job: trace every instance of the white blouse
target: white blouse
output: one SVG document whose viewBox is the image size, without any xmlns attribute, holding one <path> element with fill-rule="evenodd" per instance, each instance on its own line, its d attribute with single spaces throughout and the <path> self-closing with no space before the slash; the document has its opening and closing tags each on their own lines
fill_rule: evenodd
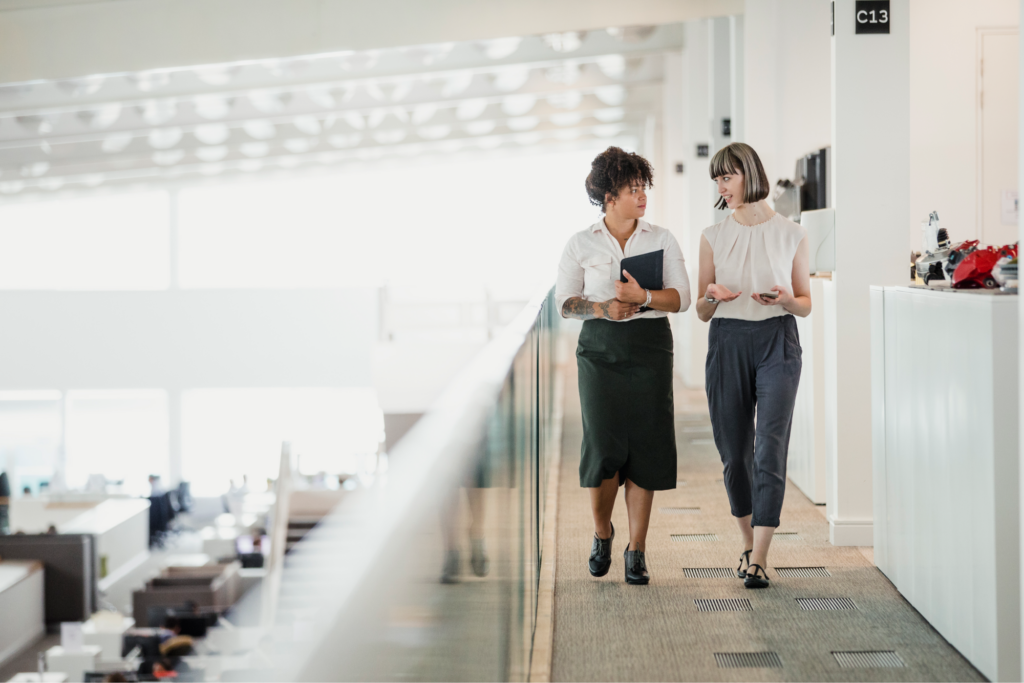
<svg viewBox="0 0 1024 683">
<path fill-rule="evenodd" d="M 715 282 L 726 287 L 733 292 L 743 292 L 735 301 L 718 304 L 714 313 L 715 318 L 730 318 L 756 321 L 789 314 L 782 306 L 763 306 L 750 298 L 750 294 L 768 292 L 776 285 L 784 287 L 792 293 L 792 277 L 793 263 L 800 243 L 806 235 L 806 229 L 777 213 L 771 219 L 754 226 L 745 226 L 737 222 L 731 215 L 722 222 L 704 229 L 702 233 L 712 247 L 715 269 Z"/>
<path fill-rule="evenodd" d="M 636 228 L 623 249 L 602 220 L 571 237 L 560 260 L 555 295 L 557 310 L 561 313 L 565 301 L 573 297 L 580 297 L 588 301 L 601 302 L 616 298 L 614 284 L 621 271 L 620 262 L 624 258 L 664 249 L 663 289 L 677 289 L 680 299 L 680 311 L 685 311 L 690 306 L 690 288 L 683 255 L 676 239 L 667 229 L 639 220 Z M 651 309 L 619 322 L 625 322 L 641 318 L 659 318 L 668 316 L 668 312 Z"/>
</svg>

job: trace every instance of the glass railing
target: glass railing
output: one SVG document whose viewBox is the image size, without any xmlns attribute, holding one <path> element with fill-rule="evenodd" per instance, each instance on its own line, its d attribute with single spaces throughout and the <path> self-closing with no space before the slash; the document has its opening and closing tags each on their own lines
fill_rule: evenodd
<svg viewBox="0 0 1024 683">
<path fill-rule="evenodd" d="M 262 603 L 264 629 L 260 646 L 252 654 L 248 674 L 263 671 L 273 680 L 525 680 L 528 676 L 536 618 L 543 519 L 548 467 L 555 439 L 555 358 L 559 318 L 550 292 L 537 298 L 461 372 L 441 398 L 389 454 L 389 468 L 372 487 L 355 493 L 325 518 L 285 559 L 283 571 L 270 584 L 277 594 Z"/>
</svg>

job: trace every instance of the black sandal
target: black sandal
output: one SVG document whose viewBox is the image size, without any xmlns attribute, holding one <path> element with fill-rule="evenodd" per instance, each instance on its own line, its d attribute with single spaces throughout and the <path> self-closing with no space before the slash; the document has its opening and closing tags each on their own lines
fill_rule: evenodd
<svg viewBox="0 0 1024 683">
<path fill-rule="evenodd" d="M 769 580 L 763 567 L 757 564 L 752 564 L 748 566 L 744 583 L 745 587 L 749 589 L 758 588 L 764 588 L 769 586 Z"/>
<path fill-rule="evenodd" d="M 744 580 L 747 574 L 743 567 L 744 560 L 746 561 L 748 569 L 750 565 L 750 554 L 752 553 L 752 549 L 743 552 L 740 557 L 740 563 L 736 571 L 737 577 Z"/>
</svg>

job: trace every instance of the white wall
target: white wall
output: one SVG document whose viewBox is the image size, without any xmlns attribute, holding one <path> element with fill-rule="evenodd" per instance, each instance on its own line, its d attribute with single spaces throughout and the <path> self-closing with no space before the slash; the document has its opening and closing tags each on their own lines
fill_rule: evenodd
<svg viewBox="0 0 1024 683">
<path fill-rule="evenodd" d="M 266 291 L 66 292 L 0 292 L 0 316 L 7 331 L 0 339 L 0 386 L 6 389 L 73 388 L 258 387 L 373 386 L 369 365 L 351 359 L 369 359 L 376 339 L 377 296 L 374 290 Z"/>
<path fill-rule="evenodd" d="M 910 243 L 913 250 L 921 250 L 920 222 L 933 210 L 937 210 L 953 241 L 978 238 L 977 213 L 977 52 L 979 28 L 1018 26 L 1020 8 L 1017 0 L 911 0 L 910 45 L 910 151 Z M 1007 150 L 1007 154 L 1016 154 L 1016 150 Z"/>
<path fill-rule="evenodd" d="M 780 178 L 792 178 L 797 158 L 829 144 L 831 138 L 830 3 L 822 0 L 747 0 L 744 21 L 744 122 L 743 139 L 758 152 L 773 188 Z"/>
<path fill-rule="evenodd" d="M 633 25 L 669 23 L 705 16 L 741 13 L 744 0 L 648 0 L 626 4 L 618 0 L 488 0 L 433 0 L 424 3 L 405 0 L 200 0 L 111 0 L 83 3 L 40 3 L 33 0 L 1 0 L 0 5 L 0 83 L 63 77 L 356 49 L 366 49 Z"/>
</svg>

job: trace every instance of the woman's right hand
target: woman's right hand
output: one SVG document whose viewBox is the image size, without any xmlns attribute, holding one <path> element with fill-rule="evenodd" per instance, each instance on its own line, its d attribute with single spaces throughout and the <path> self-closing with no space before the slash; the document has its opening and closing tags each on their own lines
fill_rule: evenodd
<svg viewBox="0 0 1024 683">
<path fill-rule="evenodd" d="M 723 285 L 712 283 L 707 286 L 706 295 L 723 303 L 734 300 L 740 296 L 743 292 L 732 293 L 728 288 Z"/>
<path fill-rule="evenodd" d="M 598 303 L 596 308 L 601 312 L 600 317 L 619 321 L 630 317 L 638 312 L 640 308 L 640 304 L 622 302 L 617 299 L 612 299 L 607 301 Z"/>
</svg>

